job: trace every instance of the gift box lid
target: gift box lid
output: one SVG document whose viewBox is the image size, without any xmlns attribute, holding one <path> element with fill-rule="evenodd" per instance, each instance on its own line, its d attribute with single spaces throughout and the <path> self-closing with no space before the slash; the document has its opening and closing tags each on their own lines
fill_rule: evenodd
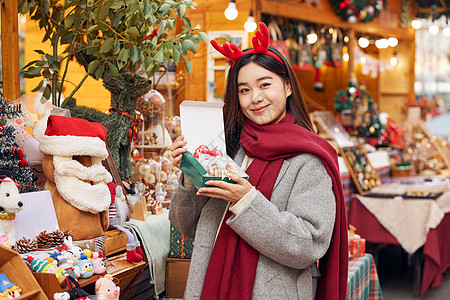
<svg viewBox="0 0 450 300">
<path fill-rule="evenodd" d="M 192 153 L 201 145 L 211 146 L 216 147 L 220 150 L 225 152 L 226 150 L 224 127 L 222 107 L 223 107 L 223 103 L 212 102 L 194 101 L 185 100 L 180 105 L 181 129 L 182 134 L 187 142 L 186 148 Z"/>
</svg>

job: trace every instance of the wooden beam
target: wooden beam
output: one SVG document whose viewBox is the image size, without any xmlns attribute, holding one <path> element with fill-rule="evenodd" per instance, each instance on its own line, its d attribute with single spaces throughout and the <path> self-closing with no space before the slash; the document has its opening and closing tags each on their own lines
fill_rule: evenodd
<svg viewBox="0 0 450 300">
<path fill-rule="evenodd" d="M 15 100 L 20 97 L 20 78 L 19 55 L 18 22 L 18 4 L 17 0 L 1 0 L 1 34 L 2 66 L 3 88 L 3 93 L 5 98 L 10 101 Z"/>
</svg>

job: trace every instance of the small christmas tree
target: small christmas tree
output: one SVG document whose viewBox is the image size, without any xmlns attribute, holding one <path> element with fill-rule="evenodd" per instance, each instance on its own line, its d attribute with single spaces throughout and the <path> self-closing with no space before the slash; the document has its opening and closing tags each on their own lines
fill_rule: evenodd
<svg viewBox="0 0 450 300">
<path fill-rule="evenodd" d="M 42 189 L 36 186 L 34 182 L 32 170 L 28 166 L 26 155 L 18 145 L 15 140 L 16 136 L 16 128 L 11 123 L 22 115 L 22 112 L 19 105 L 11 105 L 0 95 L 0 175 L 5 175 L 14 179 L 19 186 L 19 191 L 20 193 L 37 191 Z"/>
</svg>

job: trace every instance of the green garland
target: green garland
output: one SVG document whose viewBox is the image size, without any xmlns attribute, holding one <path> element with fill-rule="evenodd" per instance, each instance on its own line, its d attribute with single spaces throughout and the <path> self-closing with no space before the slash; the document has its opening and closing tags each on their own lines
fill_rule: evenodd
<svg viewBox="0 0 450 300">
<path fill-rule="evenodd" d="M 363 22 L 369 22 L 378 16 L 381 10 L 386 7 L 387 0 L 329 0 L 332 7 L 337 14 L 339 16 L 350 23 Z"/>
</svg>

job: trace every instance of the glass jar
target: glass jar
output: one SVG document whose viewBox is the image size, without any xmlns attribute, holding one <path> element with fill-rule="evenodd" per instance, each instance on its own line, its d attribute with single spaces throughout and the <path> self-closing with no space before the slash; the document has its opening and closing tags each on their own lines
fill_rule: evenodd
<svg viewBox="0 0 450 300">
<path fill-rule="evenodd" d="M 167 131 L 164 124 L 165 116 L 165 100 L 161 93 L 153 89 L 141 97 L 137 100 L 137 109 L 141 114 L 143 118 L 143 122 L 140 136 L 138 144 L 148 146 L 165 146 L 167 138 Z"/>
</svg>

